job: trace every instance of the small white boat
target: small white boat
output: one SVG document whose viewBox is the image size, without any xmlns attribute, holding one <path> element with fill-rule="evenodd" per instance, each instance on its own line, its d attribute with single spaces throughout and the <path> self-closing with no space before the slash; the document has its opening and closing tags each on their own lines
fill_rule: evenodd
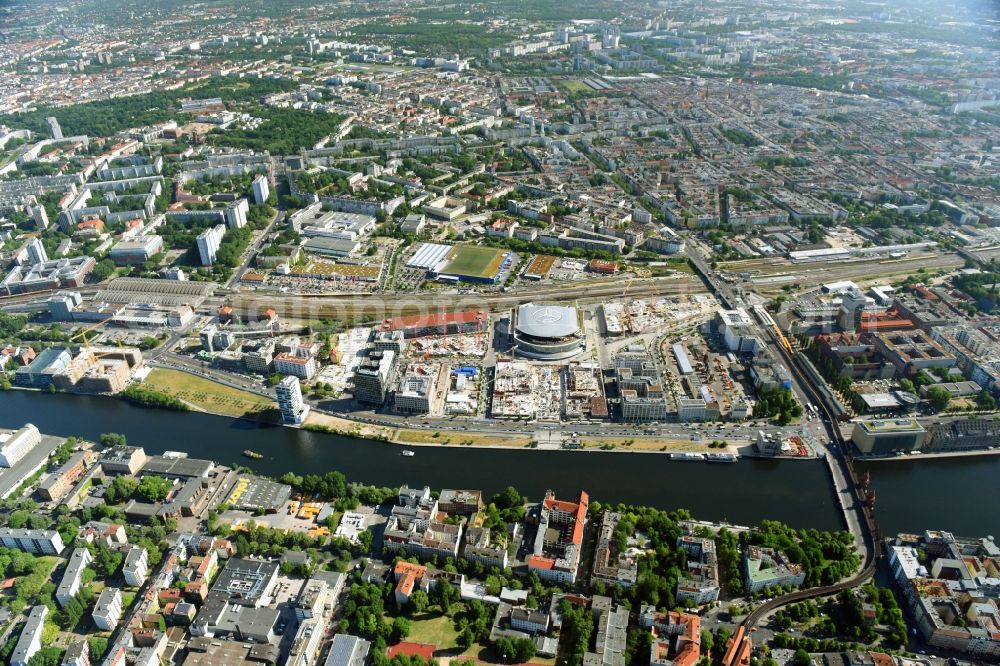
<svg viewBox="0 0 1000 666">
<path fill-rule="evenodd" d="M 408 457 L 413 457 L 415 454 L 415 452 L 411 450 L 403 450 L 401 454 L 402 455 Z"/>
<path fill-rule="evenodd" d="M 672 460 L 693 461 L 702 461 L 706 459 L 705 454 L 699 453 L 673 453 L 669 455 Z"/>
</svg>

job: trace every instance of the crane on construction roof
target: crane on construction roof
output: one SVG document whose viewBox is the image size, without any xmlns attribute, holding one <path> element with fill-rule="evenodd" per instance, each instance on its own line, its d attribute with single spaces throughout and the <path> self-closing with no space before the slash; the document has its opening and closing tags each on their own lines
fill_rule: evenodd
<svg viewBox="0 0 1000 666">
<path fill-rule="evenodd" d="M 621 297 L 623 298 L 625 297 L 635 278 L 634 277 L 630 277 L 626 283 L 626 284 Z"/>
<path fill-rule="evenodd" d="M 97 329 L 110 321 L 114 318 L 114 314 L 98 322 L 84 328 L 80 331 L 70 337 L 68 341 L 72 341 L 77 338 L 81 338 L 85 347 L 89 348 L 90 344 L 87 334 Z"/>
<path fill-rule="evenodd" d="M 98 322 L 86 327 L 68 338 L 70 342 L 78 338 L 82 339 L 84 348 L 94 354 L 94 359 L 100 359 L 110 354 L 107 353 L 93 353 L 91 350 L 91 346 L 87 334 L 99 328 L 113 319 L 115 315 L 112 315 Z"/>
</svg>

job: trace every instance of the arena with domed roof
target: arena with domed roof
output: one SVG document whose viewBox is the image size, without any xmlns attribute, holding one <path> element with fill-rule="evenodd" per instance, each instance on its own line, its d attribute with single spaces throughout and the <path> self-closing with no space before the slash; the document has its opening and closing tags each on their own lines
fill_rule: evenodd
<svg viewBox="0 0 1000 666">
<path fill-rule="evenodd" d="M 521 356 L 541 360 L 555 361 L 569 358 L 583 351 L 586 342 L 580 327 L 578 310 L 574 307 L 528 303 L 518 307 L 514 327 L 515 351 Z"/>
</svg>

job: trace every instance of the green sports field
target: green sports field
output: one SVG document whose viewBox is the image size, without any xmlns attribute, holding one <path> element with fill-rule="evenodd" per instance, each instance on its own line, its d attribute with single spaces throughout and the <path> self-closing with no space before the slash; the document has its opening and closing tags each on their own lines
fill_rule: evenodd
<svg viewBox="0 0 1000 666">
<path fill-rule="evenodd" d="M 484 278 L 491 278 L 496 275 L 503 261 L 506 251 L 492 248 L 461 245 L 455 248 L 443 273 L 464 276 Z"/>
</svg>

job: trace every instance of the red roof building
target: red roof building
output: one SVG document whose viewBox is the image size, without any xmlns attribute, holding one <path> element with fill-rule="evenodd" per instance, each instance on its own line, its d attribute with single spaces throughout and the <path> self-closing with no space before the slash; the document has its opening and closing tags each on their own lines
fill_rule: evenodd
<svg viewBox="0 0 1000 666">
<path fill-rule="evenodd" d="M 435 335 L 453 335 L 461 333 L 475 333 L 489 321 L 489 313 L 485 311 L 463 311 L 465 312 L 442 313 L 390 318 L 383 320 L 378 329 L 382 331 L 391 331 L 402 330 L 405 338 L 411 338 Z"/>
<path fill-rule="evenodd" d="M 589 502 L 589 496 L 585 491 L 581 491 L 576 502 L 556 499 L 554 492 L 550 490 L 546 494 L 539 512 L 539 522 L 538 533 L 545 537 L 536 539 L 533 553 L 527 560 L 529 571 L 535 571 L 542 579 L 570 583 L 575 582 L 580 561 L 584 530 Z"/>
<path fill-rule="evenodd" d="M 592 259 L 588 265 L 588 270 L 593 273 L 610 274 L 616 274 L 618 271 L 618 263 L 614 261 L 601 260 L 597 259 Z"/>
<path fill-rule="evenodd" d="M 402 560 L 396 563 L 393 573 L 397 583 L 394 593 L 397 604 L 405 604 L 414 590 L 418 588 L 422 582 L 427 572 L 427 567 Z"/>
<path fill-rule="evenodd" d="M 692 614 L 673 611 L 663 614 L 657 614 L 653 621 L 652 633 L 653 641 L 650 651 L 650 664 L 671 664 L 675 666 L 695 666 L 700 658 L 700 617 Z"/>
<path fill-rule="evenodd" d="M 721 662 L 723 666 L 749 666 L 752 647 L 752 643 L 746 635 L 746 631 L 745 627 L 741 625 L 733 636 L 729 640 L 726 645 L 726 651 Z"/>
<path fill-rule="evenodd" d="M 897 308 L 890 308 L 883 312 L 861 312 L 859 329 L 863 332 L 893 331 L 912 330 L 916 328 L 915 323 L 901 314 Z"/>
<path fill-rule="evenodd" d="M 83 232 L 91 231 L 99 233 L 104 230 L 105 226 L 104 222 L 99 219 L 88 219 L 77 224 L 77 230 Z"/>
</svg>

